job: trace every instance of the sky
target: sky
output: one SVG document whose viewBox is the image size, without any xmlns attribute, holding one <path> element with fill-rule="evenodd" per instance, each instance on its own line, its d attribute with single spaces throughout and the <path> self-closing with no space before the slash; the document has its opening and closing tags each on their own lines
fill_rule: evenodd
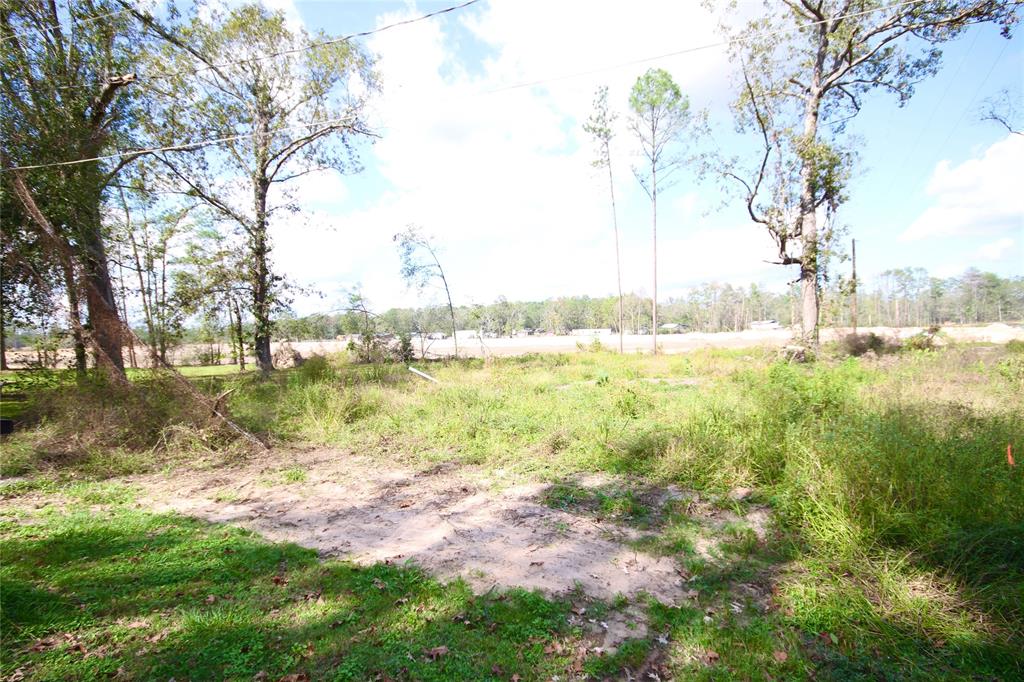
<svg viewBox="0 0 1024 682">
<path fill-rule="evenodd" d="M 734 71 L 721 47 L 659 57 L 720 41 L 716 18 L 697 2 L 484 0 L 467 8 L 373 35 L 364 45 L 376 58 L 383 89 L 371 104 L 371 120 L 380 138 L 359 148 L 363 172 L 345 176 L 329 171 L 295 181 L 302 212 L 286 216 L 273 226 L 275 265 L 294 282 L 320 293 L 298 295 L 293 306 L 299 315 L 339 308 L 346 292 L 358 286 L 376 309 L 438 302 L 437 293 L 408 290 L 401 280 L 393 235 L 414 223 L 436 239 L 456 304 L 489 303 L 501 295 L 510 300 L 538 300 L 567 295 L 605 296 L 615 292 L 615 251 L 606 171 L 593 169 L 594 148 L 583 128 L 597 86 L 608 85 L 610 105 L 620 113 L 612 153 L 625 290 L 648 294 L 651 289 L 650 203 L 630 171 L 640 161 L 625 124 L 628 92 L 636 78 L 651 66 L 668 70 L 696 109 L 707 109 L 711 124 L 737 155 L 754 148 L 733 136 L 728 104 L 735 95 Z M 895 267 L 920 267 L 939 277 L 955 276 L 970 266 L 1008 276 L 1024 274 L 1024 138 L 980 117 L 984 100 L 1005 89 L 1019 102 L 1024 88 L 1024 44 L 1019 36 L 1006 41 L 994 26 L 978 26 L 945 47 L 941 72 L 917 86 L 913 99 L 902 108 L 886 93 L 871 94 L 850 128 L 860 156 L 839 220 L 857 240 L 858 272 L 863 279 Z M 659 198 L 659 300 L 682 294 L 689 288 L 710 281 L 781 289 L 796 276 L 794 269 L 770 264 L 774 246 L 762 228 L 750 222 L 739 196 L 723 192 L 719 183 L 686 174 Z M 264 0 L 307 29 L 337 35 L 376 28 L 457 3 L 317 0 Z M 742 9 L 755 13 L 760 1 Z"/>
</svg>

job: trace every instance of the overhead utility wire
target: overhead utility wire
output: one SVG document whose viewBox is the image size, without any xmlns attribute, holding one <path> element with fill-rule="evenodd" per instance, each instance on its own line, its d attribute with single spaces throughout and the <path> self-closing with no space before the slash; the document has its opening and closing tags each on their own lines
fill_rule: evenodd
<svg viewBox="0 0 1024 682">
<path fill-rule="evenodd" d="M 74 165 L 94 161 L 110 160 L 132 154 L 143 154 L 164 151 L 177 151 L 191 149 L 252 136 L 256 133 L 247 133 L 238 135 L 186 144 L 166 147 L 126 151 L 84 159 L 7 168 L 0 171 L 29 170 L 48 167 Z M 489 94 L 558 80 L 562 80 L 630 65 L 730 44 L 736 42 L 742 42 L 759 36 L 764 37 L 792 31 L 797 29 L 786 29 L 760 34 L 756 34 L 683 50 L 654 57 L 644 58 L 613 66 L 581 73 L 567 75 L 545 80 L 519 84 L 480 93 Z M 338 38 L 328 42 L 333 43 L 349 40 L 356 36 L 363 36 L 382 31 L 405 23 L 409 23 L 475 3 L 480 0 L 471 0 L 465 3 L 419 17 L 358 34 Z M 854 13 L 836 16 L 826 20 L 831 21 L 849 18 L 909 5 L 920 4 L 926 0 L 909 0 L 903 2 Z M 275 130 L 280 130 L 332 123 L 332 121 L 321 121 L 283 127 Z M 820 24 L 825 22 L 818 21 L 803 25 L 799 28 Z M 262 58 L 268 58 L 277 55 L 267 55 Z"/>
<path fill-rule="evenodd" d="M 131 150 L 83 159 L 32 165 L 19 166 L 0 169 L 0 172 L 30 170 L 51 167 L 76 165 L 96 161 L 105 161 L 132 155 L 139 155 L 169 151 L 183 151 L 253 137 L 259 134 L 272 133 L 281 131 L 325 125 L 332 125 L 342 123 L 350 119 L 346 117 L 342 117 L 278 127 L 265 131 L 256 131 L 194 142 L 160 147 Z"/>
<path fill-rule="evenodd" d="M 137 80 L 161 80 L 184 75 L 196 75 L 208 71 L 220 69 L 239 64 L 254 63 L 301 52 L 312 49 L 350 41 L 357 38 L 365 37 L 386 31 L 397 27 L 414 23 L 461 9 L 479 2 L 481 0 L 468 0 L 461 4 L 445 8 L 373 29 L 341 36 L 324 41 L 311 43 L 299 47 L 226 62 L 219 64 L 210 64 L 196 68 L 146 74 L 137 77 Z M 66 90 L 93 86 L 86 84 L 74 84 L 55 88 L 59 90 Z"/>
<path fill-rule="evenodd" d="M 906 0 L 906 1 L 837 16 L 804 24 L 794 28 L 788 28 L 736 37 L 713 43 L 706 44 L 668 53 L 633 60 L 609 66 L 548 78 L 515 84 L 484 91 L 482 94 L 491 94 L 518 89 L 590 75 L 667 58 L 729 45 L 735 43 L 742 43 L 758 37 L 769 37 L 793 32 L 793 31 L 842 19 L 853 18 L 891 9 L 912 5 L 921 4 L 927 0 Z"/>
<path fill-rule="evenodd" d="M 357 38 L 366 37 L 401 26 L 419 22 L 440 15 L 458 10 L 474 4 L 481 0 L 468 0 L 461 4 L 449 7 L 415 17 L 403 20 L 374 29 L 346 35 L 320 42 L 315 42 L 299 47 L 247 58 L 230 61 L 218 64 L 213 64 L 193 69 L 183 69 L 178 71 L 160 72 L 143 76 L 149 80 L 165 79 L 181 75 L 195 75 L 207 71 L 220 69 L 239 64 L 253 63 L 288 55 L 295 54 L 316 48 L 347 42 Z"/>
</svg>

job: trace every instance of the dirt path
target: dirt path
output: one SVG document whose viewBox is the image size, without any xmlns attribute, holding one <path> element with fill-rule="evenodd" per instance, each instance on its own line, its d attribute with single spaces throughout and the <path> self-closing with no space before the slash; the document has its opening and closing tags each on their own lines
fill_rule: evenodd
<svg viewBox="0 0 1024 682">
<path fill-rule="evenodd" d="M 675 559 L 637 552 L 623 542 L 638 535 L 636 530 L 545 506 L 539 499 L 545 484 L 522 485 L 495 492 L 488 480 L 463 467 L 443 465 L 424 470 L 385 467 L 378 461 L 329 450 L 281 454 L 234 469 L 146 476 L 132 480 L 142 488 L 142 504 L 158 511 L 173 511 L 209 520 L 240 525 L 271 539 L 292 542 L 363 564 L 411 560 L 441 579 L 461 577 L 479 591 L 517 586 L 560 595 L 579 588 L 592 597 L 609 601 L 619 594 L 631 597 L 643 591 L 670 605 L 683 602 L 687 588 Z M 764 532 L 764 511 L 757 510 L 747 519 L 759 534 Z M 682 495 L 681 491 L 665 490 L 664 500 Z M 741 519 L 734 516 L 727 519 L 710 519 L 712 525 Z M 712 541 L 701 547 L 702 553 L 709 552 Z"/>
</svg>

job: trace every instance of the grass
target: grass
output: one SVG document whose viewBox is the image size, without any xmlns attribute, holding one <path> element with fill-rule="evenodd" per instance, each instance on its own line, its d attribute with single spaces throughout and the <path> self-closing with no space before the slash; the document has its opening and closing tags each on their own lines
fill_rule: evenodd
<svg viewBox="0 0 1024 682">
<path fill-rule="evenodd" d="M 375 453 L 385 461 L 458 462 L 481 469 L 498 487 L 530 480 L 549 481 L 546 503 L 573 513 L 608 518 L 644 531 L 638 548 L 677 557 L 699 595 L 694 603 L 674 609 L 646 603 L 651 633 L 608 657 L 587 656 L 580 664 L 596 678 L 654 659 L 675 676 L 715 679 L 804 677 L 809 669 L 835 679 L 1016 679 L 1024 674 L 1019 652 L 1024 644 L 1024 471 L 1007 466 L 1006 445 L 1024 443 L 1024 397 L 1020 351 L 979 346 L 905 352 L 869 360 L 826 356 L 809 367 L 779 363 L 770 351 L 720 351 L 656 357 L 599 352 L 430 364 L 426 369 L 442 383 L 423 382 L 400 366 L 360 366 L 319 358 L 263 382 L 255 375 L 209 377 L 200 385 L 213 395 L 234 387 L 228 403 L 235 419 L 269 439 Z M 651 492 L 670 485 L 699 491 L 702 498 L 730 507 L 726 493 L 738 486 L 752 487 L 773 512 L 776 532 L 764 543 L 739 526 L 718 527 L 718 551 L 710 562 L 696 555 L 694 544 L 707 529 L 696 523 L 683 501 L 665 506 Z M 496 661 L 508 679 L 515 669 L 526 679 L 568 671 L 575 662 L 566 657 L 531 668 L 514 668 L 487 638 L 474 642 L 466 661 Z M 94 478 L 123 471 L 134 450 L 126 444 L 106 465 L 99 453 L 117 451 L 108 447 L 59 469 Z M 33 439 L 47 429 L 59 429 L 59 414 L 9 443 L 24 473 L 43 471 Z M 403 673 L 385 661 L 371 659 L 353 675 L 429 676 L 439 659 Z M 510 620 L 531 608 L 566 609 L 563 603 L 515 596 Z M 338 667 L 316 643 L 307 668 L 313 674 Z M 574 635 L 562 617 L 551 620 L 548 644 Z M 394 636 L 395 643 L 431 647 L 414 627 Z M 274 484 L 302 483 L 306 471 L 285 468 Z M 225 531 L 178 521 L 198 540 Z M 352 627 L 382 628 L 370 613 L 359 613 Z M 740 588 L 755 585 L 771 595 L 766 604 Z M 587 473 L 606 477 L 607 484 L 583 485 Z M 484 665 L 456 670 L 487 678 Z M 429 583 L 438 591 L 466 589 Z"/>
<path fill-rule="evenodd" d="M 119 506 L 98 514 L 75 505 L 62 509 L 48 509 L 29 519 L 5 519 L 0 528 L 4 551 L 2 611 L 5 653 L 0 669 L 6 679 L 19 671 L 29 679 L 221 679 L 225 680 L 282 679 L 284 675 L 307 675 L 309 679 L 363 680 L 381 676 L 422 680 L 545 678 L 569 668 L 575 649 L 570 645 L 546 652 L 552 642 L 578 640 L 565 620 L 570 605 L 518 590 L 479 598 L 462 583 L 438 584 L 413 566 L 378 565 L 367 569 L 338 561 L 321 562 L 311 550 L 267 543 L 242 530 L 211 526 L 177 516 L 151 515 Z"/>
</svg>

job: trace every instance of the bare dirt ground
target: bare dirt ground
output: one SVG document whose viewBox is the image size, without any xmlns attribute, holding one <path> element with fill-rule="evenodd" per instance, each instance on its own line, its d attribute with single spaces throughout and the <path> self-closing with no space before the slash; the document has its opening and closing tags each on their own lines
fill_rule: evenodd
<svg viewBox="0 0 1024 682">
<path fill-rule="evenodd" d="M 422 469 L 382 466 L 382 462 L 331 450 L 277 453 L 235 468 L 150 475 L 129 480 L 142 489 L 140 504 L 156 511 L 173 511 L 215 522 L 240 525 L 274 541 L 288 541 L 361 564 L 413 562 L 440 579 L 463 578 L 478 592 L 517 586 L 559 596 L 579 590 L 593 598 L 609 601 L 621 594 L 631 598 L 644 592 L 667 604 L 681 604 L 689 597 L 685 572 L 674 558 L 647 554 L 626 544 L 643 536 L 640 531 L 591 516 L 550 508 L 541 499 L 548 485 L 532 483 L 497 490 L 492 481 L 467 467 L 444 464 Z M 747 525 L 763 540 L 770 522 L 766 509 L 752 506 L 744 518 L 716 507 L 691 492 L 670 487 L 648 492 L 646 500 L 656 506 L 683 500 L 703 530 L 695 544 L 696 552 L 708 561 L 716 561 L 717 535 L 724 526 Z M 605 623 L 605 647 L 637 635 L 636 624 Z M 608 483 L 610 479 L 602 476 L 576 481 L 585 488 Z"/>
<path fill-rule="evenodd" d="M 542 336 L 459 340 L 459 357 L 512 356 L 534 353 L 565 353 L 578 352 L 580 343 L 585 348 L 595 340 L 610 348 L 617 348 L 618 335 L 595 336 Z M 732 348 L 781 347 L 793 342 L 793 331 L 784 328 L 773 330 L 746 330 L 737 332 L 660 334 L 657 340 L 661 351 L 668 354 L 688 352 L 703 348 Z M 1006 343 L 1011 340 L 1024 340 L 1024 326 L 999 323 L 976 326 L 944 326 L 941 331 L 951 342 Z M 286 344 L 305 358 L 314 355 L 328 355 L 346 351 L 348 340 L 308 341 L 276 342 L 271 344 L 273 354 Z M 858 333 L 873 333 L 886 338 L 907 338 L 923 331 L 922 327 L 860 327 Z M 451 357 L 456 348 L 450 339 L 429 342 L 423 350 L 426 358 Z M 625 335 L 623 347 L 626 352 L 650 352 L 651 335 Z M 200 347 L 195 345 L 183 345 L 171 351 L 168 358 L 174 364 L 186 364 L 192 361 Z M 27 349 L 8 350 L 8 363 L 16 370 L 37 359 L 35 352 Z M 851 332 L 850 328 L 828 328 L 821 331 L 822 342 L 836 340 Z M 58 351 L 58 364 L 62 367 L 73 366 L 74 357 L 70 348 Z M 231 354 L 226 345 L 222 348 L 226 357 Z M 414 342 L 415 352 L 420 353 L 419 342 Z"/>
</svg>

